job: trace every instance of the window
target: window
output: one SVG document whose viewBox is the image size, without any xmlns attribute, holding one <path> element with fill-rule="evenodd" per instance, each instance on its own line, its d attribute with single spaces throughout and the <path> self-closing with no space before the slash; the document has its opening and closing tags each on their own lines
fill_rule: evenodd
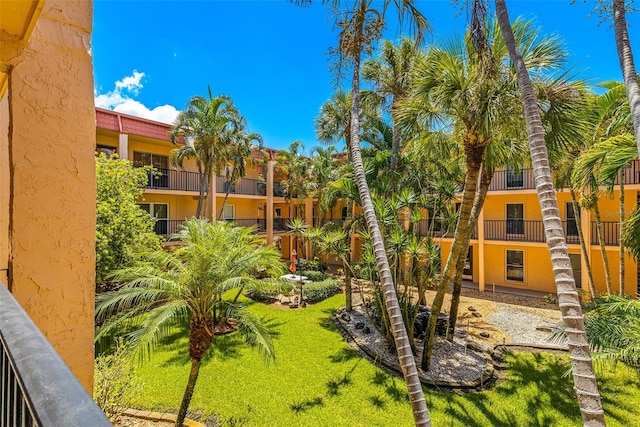
<svg viewBox="0 0 640 427">
<path fill-rule="evenodd" d="M 134 152 L 133 161 L 134 166 L 140 167 L 145 166 L 151 166 L 158 170 L 156 173 L 148 172 L 148 182 L 147 187 L 154 188 L 169 188 L 168 169 L 168 157 L 160 155 L 149 153 Z"/>
<path fill-rule="evenodd" d="M 507 168 L 506 173 L 506 189 L 519 188 L 524 188 L 524 181 L 523 170 L 517 171 L 512 170 Z"/>
<path fill-rule="evenodd" d="M 233 205 L 228 205 L 228 204 L 224 206 L 223 211 L 223 220 L 234 220 L 235 218 L 235 206 Z"/>
<path fill-rule="evenodd" d="M 155 233 L 160 235 L 167 236 L 168 234 L 168 204 L 164 203 L 139 203 L 138 205 L 144 210 L 149 213 L 151 217 L 155 219 L 156 221 L 154 228 Z"/>
<path fill-rule="evenodd" d="M 515 281 L 524 282 L 524 252 L 519 250 L 506 250 L 506 279 L 509 281 Z"/>
<path fill-rule="evenodd" d="M 575 214 L 573 207 L 573 202 L 566 202 L 566 236 L 578 236 L 578 232 Z"/>
<path fill-rule="evenodd" d="M 282 208 L 278 207 L 274 209 L 274 213 L 276 218 L 281 218 L 282 216 Z"/>
<path fill-rule="evenodd" d="M 507 234 L 516 234 L 520 235 L 524 234 L 524 213 L 523 204 L 506 204 L 506 226 Z"/>
</svg>

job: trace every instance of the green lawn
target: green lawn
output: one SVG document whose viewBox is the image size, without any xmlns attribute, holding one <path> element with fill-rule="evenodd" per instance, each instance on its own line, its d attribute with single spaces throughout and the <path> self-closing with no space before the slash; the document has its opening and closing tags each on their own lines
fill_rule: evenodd
<svg viewBox="0 0 640 427">
<path fill-rule="evenodd" d="M 337 295 L 319 304 L 298 310 L 280 310 L 260 304 L 253 304 L 252 309 L 264 318 L 273 331 L 278 363 L 265 366 L 258 352 L 243 344 L 242 336 L 235 334 L 216 338 L 215 348 L 203 364 L 191 405 L 191 411 L 202 410 L 205 415 L 217 414 L 226 426 L 410 426 L 413 422 L 403 381 L 387 375 L 362 358 L 345 343 L 331 320 L 331 313 L 343 303 L 344 295 Z M 432 420 L 436 426 L 579 426 L 581 422 L 570 377 L 563 377 L 568 365 L 568 358 L 541 354 L 523 355 L 508 358 L 510 368 L 507 380 L 500 382 L 491 391 L 461 396 L 425 389 Z M 171 344 L 163 345 L 138 372 L 146 385 L 135 401 L 139 408 L 177 411 L 186 382 L 190 364 L 188 357 L 186 336 L 178 335 L 169 340 Z M 615 373 L 603 372 L 599 384 L 604 399 L 608 425 L 630 426 L 640 419 L 640 378 L 636 372 L 620 366 Z"/>
</svg>

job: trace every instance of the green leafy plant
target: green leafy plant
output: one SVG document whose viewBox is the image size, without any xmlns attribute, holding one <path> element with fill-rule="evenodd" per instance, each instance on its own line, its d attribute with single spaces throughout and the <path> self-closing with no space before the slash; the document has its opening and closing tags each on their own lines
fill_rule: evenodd
<svg viewBox="0 0 640 427">
<path fill-rule="evenodd" d="M 94 389 L 93 396 L 96 403 L 109 419 L 112 423 L 116 423 L 124 410 L 130 407 L 133 399 L 143 388 L 143 384 L 135 374 L 135 366 L 130 352 L 127 346 L 121 340 L 117 340 L 115 350 L 112 354 L 107 354 L 97 357 L 95 361 L 94 382 Z"/>
<path fill-rule="evenodd" d="M 313 303 L 319 302 L 334 295 L 339 292 L 342 282 L 338 279 L 329 279 L 319 282 L 315 282 L 304 285 L 303 292 L 304 299 L 308 302 Z"/>
</svg>

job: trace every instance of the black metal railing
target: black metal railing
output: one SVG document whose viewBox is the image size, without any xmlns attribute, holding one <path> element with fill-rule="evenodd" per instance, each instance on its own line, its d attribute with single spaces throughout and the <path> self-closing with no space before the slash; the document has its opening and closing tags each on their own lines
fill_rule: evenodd
<svg viewBox="0 0 640 427">
<path fill-rule="evenodd" d="M 166 238 L 167 238 L 176 233 L 185 220 L 173 220 L 161 219 L 157 219 L 154 225 L 154 229 L 155 233 Z"/>
<path fill-rule="evenodd" d="M 199 192 L 200 184 L 200 175 L 195 172 L 182 171 L 169 169 L 156 168 L 152 171 L 147 172 L 147 183 L 143 188 L 154 189 L 158 189 L 184 191 Z"/>
<path fill-rule="evenodd" d="M 45 426 L 111 426 L 111 424 L 30 318 L 2 283 L 0 285 L 0 427 Z M 86 326 L 93 327 L 93 323 Z"/>
<path fill-rule="evenodd" d="M 485 228 L 485 240 L 491 240 L 512 241 L 537 242 L 542 243 L 546 242 L 546 238 L 543 221 L 503 220 L 485 220 L 484 224 Z M 567 244 L 579 244 L 576 221 L 563 221 L 562 224 Z"/>
<path fill-rule="evenodd" d="M 266 196 L 266 183 L 257 179 L 242 178 L 237 184 L 233 184 L 222 177 L 218 177 L 216 183 L 216 189 L 217 193 L 226 194 L 227 190 L 232 194 L 253 195 Z"/>
<path fill-rule="evenodd" d="M 260 233 L 262 232 L 266 232 L 266 218 L 238 219 L 231 220 L 236 226 L 245 227 L 255 227 L 256 232 Z"/>
<path fill-rule="evenodd" d="M 290 222 L 290 218 L 286 218 L 280 217 L 278 218 L 274 218 L 273 221 L 273 228 L 274 232 L 290 231 L 290 227 L 289 229 L 288 225 Z"/>
<path fill-rule="evenodd" d="M 620 237 L 620 222 L 602 222 L 602 228 L 603 232 L 604 242 L 606 246 L 618 246 Z M 597 223 L 592 221 L 591 226 L 591 245 L 599 245 L 599 239 L 597 227 Z"/>
<path fill-rule="evenodd" d="M 416 223 L 417 231 L 421 236 L 425 236 L 429 235 L 433 238 L 454 238 L 456 224 L 448 225 L 444 223 L 444 221 L 436 219 L 436 220 L 423 219 Z M 472 234 L 470 239 L 477 239 L 478 231 L 477 224 Z"/>
<path fill-rule="evenodd" d="M 281 181 L 275 181 L 274 184 L 274 197 L 284 197 L 285 195 L 284 189 Z"/>
<path fill-rule="evenodd" d="M 535 189 L 535 181 L 532 169 L 524 169 L 518 172 L 509 170 L 503 170 L 495 171 L 491 183 L 489 187 L 489 191 L 512 190 Z"/>
</svg>

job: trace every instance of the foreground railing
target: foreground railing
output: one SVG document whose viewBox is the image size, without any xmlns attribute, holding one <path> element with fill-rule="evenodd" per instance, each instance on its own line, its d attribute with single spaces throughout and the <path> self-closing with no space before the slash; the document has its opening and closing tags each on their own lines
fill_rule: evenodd
<svg viewBox="0 0 640 427">
<path fill-rule="evenodd" d="M 0 282 L 0 427 L 31 426 L 111 426 L 111 424 L 39 330 L 6 288 Z"/>
</svg>

